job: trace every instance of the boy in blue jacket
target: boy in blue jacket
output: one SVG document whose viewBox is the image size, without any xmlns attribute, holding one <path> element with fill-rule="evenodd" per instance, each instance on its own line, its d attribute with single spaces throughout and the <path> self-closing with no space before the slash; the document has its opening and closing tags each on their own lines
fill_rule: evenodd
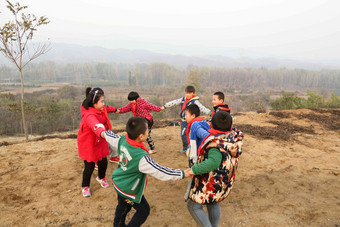
<svg viewBox="0 0 340 227">
<path fill-rule="evenodd" d="M 209 124 L 205 121 L 203 117 L 200 116 L 200 110 L 198 106 L 194 104 L 193 105 L 187 106 L 184 110 L 186 122 L 188 123 L 186 134 L 187 143 L 189 144 L 186 155 L 188 156 L 191 163 L 190 165 L 194 163 L 191 162 L 194 161 L 194 156 L 193 154 L 198 152 L 196 152 L 206 136 L 207 135 L 205 135 L 210 128 Z"/>
</svg>

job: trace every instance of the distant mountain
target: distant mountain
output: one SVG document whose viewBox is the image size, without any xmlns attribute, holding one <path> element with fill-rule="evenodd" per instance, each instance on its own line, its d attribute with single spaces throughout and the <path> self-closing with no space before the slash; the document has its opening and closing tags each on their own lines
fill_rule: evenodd
<svg viewBox="0 0 340 227">
<path fill-rule="evenodd" d="M 111 49 L 95 46 L 84 46 L 73 44 L 52 43 L 52 48 L 48 53 L 37 58 L 34 62 L 49 61 L 53 61 L 63 63 L 88 62 L 110 62 L 136 64 L 137 63 L 146 63 L 161 62 L 178 67 L 185 67 L 190 64 L 199 66 L 218 67 L 240 67 L 255 68 L 264 67 L 269 69 L 284 68 L 300 68 L 312 70 L 329 69 L 339 69 L 340 65 L 335 61 L 328 64 L 322 63 L 316 63 L 285 59 L 279 59 L 272 57 L 255 57 L 258 56 L 264 56 L 264 55 L 253 53 L 248 54 L 254 57 L 229 57 L 231 56 L 235 56 L 235 49 L 230 49 L 230 54 L 227 49 L 224 51 L 225 55 L 211 55 L 195 56 L 177 55 L 156 53 L 144 50 L 115 49 Z M 1 54 L 0 57 L 0 64 L 3 63 L 8 62 Z"/>
</svg>

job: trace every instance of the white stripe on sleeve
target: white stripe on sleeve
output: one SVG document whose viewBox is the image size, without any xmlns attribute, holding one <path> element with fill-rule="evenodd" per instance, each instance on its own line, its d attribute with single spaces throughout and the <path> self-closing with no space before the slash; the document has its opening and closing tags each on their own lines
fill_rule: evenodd
<svg viewBox="0 0 340 227">
<path fill-rule="evenodd" d="M 154 161 L 149 155 L 146 155 L 140 160 L 139 165 L 139 171 L 143 173 L 148 174 L 158 179 L 163 181 L 174 180 L 178 180 L 183 178 L 183 174 L 182 170 L 178 169 L 174 169 L 163 166 Z"/>
<path fill-rule="evenodd" d="M 118 150 L 118 143 L 121 136 L 116 134 L 109 130 L 107 130 L 104 135 L 107 142 L 112 148 Z"/>
</svg>

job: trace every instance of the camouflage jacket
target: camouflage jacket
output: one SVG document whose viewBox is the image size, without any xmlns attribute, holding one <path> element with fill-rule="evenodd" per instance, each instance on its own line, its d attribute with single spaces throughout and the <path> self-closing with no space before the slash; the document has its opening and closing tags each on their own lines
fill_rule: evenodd
<svg viewBox="0 0 340 227">
<path fill-rule="evenodd" d="M 204 174 L 199 175 L 195 175 L 191 184 L 191 188 L 189 194 L 189 198 L 196 202 L 200 204 L 212 204 L 219 203 L 228 196 L 231 190 L 235 180 L 235 175 L 237 167 L 239 154 L 240 156 L 242 152 L 242 145 L 244 136 L 242 132 L 234 129 L 226 134 L 210 135 L 204 140 L 202 145 L 200 149 L 202 149 L 198 158 L 197 163 L 201 163 L 208 158 L 208 152 L 209 148 L 206 148 L 209 143 L 213 141 L 217 143 L 217 147 L 222 154 L 222 161 L 218 169 Z"/>
</svg>

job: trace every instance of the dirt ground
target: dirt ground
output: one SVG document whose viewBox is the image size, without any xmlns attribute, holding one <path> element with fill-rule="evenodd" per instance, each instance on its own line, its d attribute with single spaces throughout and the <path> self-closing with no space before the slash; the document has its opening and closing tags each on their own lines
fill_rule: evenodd
<svg viewBox="0 0 340 227">
<path fill-rule="evenodd" d="M 243 152 L 240 158 L 235 184 L 228 198 L 221 203 L 221 213 L 220 226 L 340 226 L 340 110 L 302 110 L 259 113 L 235 113 L 234 125 L 245 133 Z M 94 172 L 91 182 L 92 197 L 83 199 L 80 189 L 83 163 L 77 155 L 76 132 L 70 134 L 63 134 L 42 138 L 26 143 L 14 138 L 3 138 L 0 148 L 0 226 L 112 226 L 116 203 L 116 192 L 112 186 L 105 190 L 94 180 L 98 173 Z M 167 182 L 163 182 L 150 177 L 145 195 L 151 207 L 151 213 L 144 226 L 167 226 L 171 227 L 196 226 L 187 209 L 183 196 L 189 179 Z M 151 156 L 158 162 L 169 167 L 185 169 L 187 164 L 186 156 L 175 152 L 181 147 L 179 126 L 167 126 L 153 129 L 152 134 L 158 152 Z M 107 177 L 111 175 L 117 164 L 109 163 Z M 122 126 L 113 126 L 114 130 L 122 131 Z"/>
</svg>

